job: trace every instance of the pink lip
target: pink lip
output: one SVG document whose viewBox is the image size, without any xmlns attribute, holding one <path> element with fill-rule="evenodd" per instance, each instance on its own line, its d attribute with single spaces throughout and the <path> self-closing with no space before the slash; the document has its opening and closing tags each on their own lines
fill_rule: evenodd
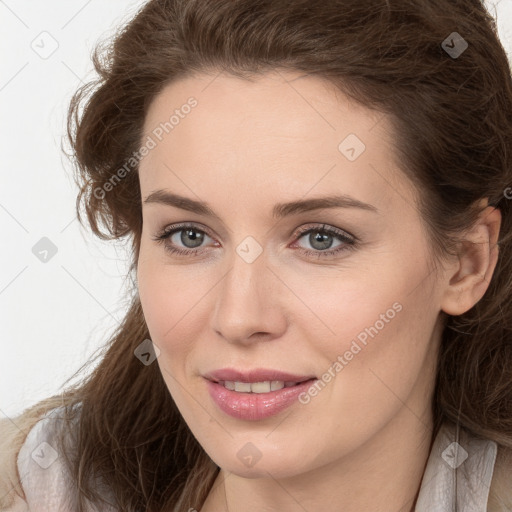
<svg viewBox="0 0 512 512">
<path fill-rule="evenodd" d="M 212 398 L 222 411 L 229 415 L 238 419 L 254 421 L 263 419 L 273 415 L 277 414 L 291 405 L 296 401 L 301 393 L 306 392 L 311 385 L 317 380 L 311 379 L 295 386 L 265 393 L 244 393 L 229 390 L 219 383 L 207 380 L 208 390 Z"/>
<path fill-rule="evenodd" d="M 316 377 L 313 375 L 298 375 L 271 369 L 255 369 L 244 371 L 229 368 L 225 368 L 210 372 L 202 376 L 211 381 L 218 382 L 230 381 L 247 382 L 280 381 L 291 382 L 302 382 Z"/>
<path fill-rule="evenodd" d="M 209 393 L 213 400 L 223 412 L 238 419 L 253 421 L 260 420 L 277 414 L 296 402 L 300 394 L 306 392 L 317 379 L 313 377 L 306 377 L 273 370 L 255 370 L 243 373 L 232 369 L 224 369 L 209 373 L 205 376 Z M 300 382 L 297 385 L 266 393 L 246 393 L 229 390 L 223 386 L 223 381 L 254 382 L 271 381 L 276 380 L 288 382 Z"/>
</svg>

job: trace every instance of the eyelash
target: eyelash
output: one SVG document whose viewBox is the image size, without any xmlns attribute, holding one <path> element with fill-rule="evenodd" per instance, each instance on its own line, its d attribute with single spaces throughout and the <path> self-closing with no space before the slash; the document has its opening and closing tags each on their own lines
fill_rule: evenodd
<svg viewBox="0 0 512 512">
<path fill-rule="evenodd" d="M 324 224 L 318 225 L 313 227 L 309 226 L 300 229 L 296 235 L 297 240 L 312 232 L 333 235 L 344 243 L 336 248 L 322 251 L 318 250 L 310 250 L 299 247 L 295 249 L 309 257 L 323 258 L 333 257 L 344 251 L 355 249 L 358 241 L 356 237 L 336 228 Z M 179 249 L 165 242 L 175 233 L 189 229 L 199 233 L 205 234 L 213 239 L 209 232 L 198 228 L 196 224 L 185 224 L 175 225 L 167 227 L 151 239 L 160 244 L 164 244 L 165 250 L 172 254 L 176 254 L 180 256 L 185 256 L 192 255 L 197 256 L 204 252 L 205 248 L 195 249 Z"/>
</svg>

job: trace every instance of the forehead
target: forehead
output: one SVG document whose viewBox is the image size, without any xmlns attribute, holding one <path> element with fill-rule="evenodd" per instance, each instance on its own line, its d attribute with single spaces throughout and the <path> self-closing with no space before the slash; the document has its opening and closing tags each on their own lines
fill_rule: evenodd
<svg viewBox="0 0 512 512">
<path fill-rule="evenodd" d="M 311 190 L 318 192 L 335 191 L 344 193 L 359 192 L 361 200 L 379 203 L 395 199 L 394 194 L 411 196 L 411 185 L 395 164 L 392 148 L 393 136 L 389 121 L 384 115 L 354 102 L 325 80 L 289 71 L 267 73 L 251 81 L 225 74 L 202 74 L 188 77 L 167 85 L 153 101 L 148 110 L 144 125 L 144 137 L 154 138 L 155 146 L 140 164 L 141 187 L 147 191 L 167 186 L 183 189 L 184 181 L 199 195 L 223 184 L 235 190 L 242 188 L 269 194 L 271 186 L 295 199 Z"/>
<path fill-rule="evenodd" d="M 382 114 L 368 109 L 354 102 L 328 82 L 318 78 L 289 71 L 273 71 L 249 80 L 243 79 L 222 73 L 217 75 L 200 74 L 181 79 L 166 86 L 153 101 L 146 116 L 144 131 L 149 132 L 160 123 L 165 123 L 175 111 L 183 108 L 192 97 L 198 104 L 173 127 L 174 135 L 189 135 L 186 128 L 192 123 L 184 121 L 189 117 L 194 120 L 194 135 L 210 134 L 212 130 L 221 135 L 226 131 L 231 135 L 230 139 L 245 138 L 246 133 L 236 129 L 250 127 L 259 140 L 270 139 L 276 136 L 294 138 L 313 143 L 328 137 L 326 142 L 335 141 L 348 128 L 362 138 L 368 139 L 376 124 L 385 125 Z M 386 127 L 384 133 L 390 129 Z"/>
</svg>

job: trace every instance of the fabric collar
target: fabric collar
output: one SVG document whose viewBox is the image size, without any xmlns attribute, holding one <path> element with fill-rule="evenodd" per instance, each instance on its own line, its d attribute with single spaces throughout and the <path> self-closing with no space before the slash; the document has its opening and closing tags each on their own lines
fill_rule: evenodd
<svg viewBox="0 0 512 512">
<path fill-rule="evenodd" d="M 457 429 L 456 425 L 446 422 L 440 427 L 432 447 L 422 481 L 416 505 L 415 512 L 487 512 L 487 502 L 497 454 L 497 443 L 491 440 L 477 438 L 462 428 Z"/>
</svg>

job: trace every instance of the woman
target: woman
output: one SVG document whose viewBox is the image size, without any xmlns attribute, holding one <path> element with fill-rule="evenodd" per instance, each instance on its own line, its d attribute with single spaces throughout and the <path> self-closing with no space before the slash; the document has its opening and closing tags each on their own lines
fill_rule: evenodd
<svg viewBox="0 0 512 512">
<path fill-rule="evenodd" d="M 95 234 L 103 238 L 130 237 L 136 283 L 132 305 L 98 366 L 81 383 L 29 409 L 4 427 L 4 509 L 9 510 L 59 510 L 166 511 L 345 510 L 504 512 L 512 509 L 512 284 L 512 78 L 493 20 L 480 1 L 257 1 L 153 0 L 120 32 L 109 49 L 93 58 L 100 79 L 79 89 L 69 111 L 69 136 L 77 166 L 78 199 Z"/>
</svg>

